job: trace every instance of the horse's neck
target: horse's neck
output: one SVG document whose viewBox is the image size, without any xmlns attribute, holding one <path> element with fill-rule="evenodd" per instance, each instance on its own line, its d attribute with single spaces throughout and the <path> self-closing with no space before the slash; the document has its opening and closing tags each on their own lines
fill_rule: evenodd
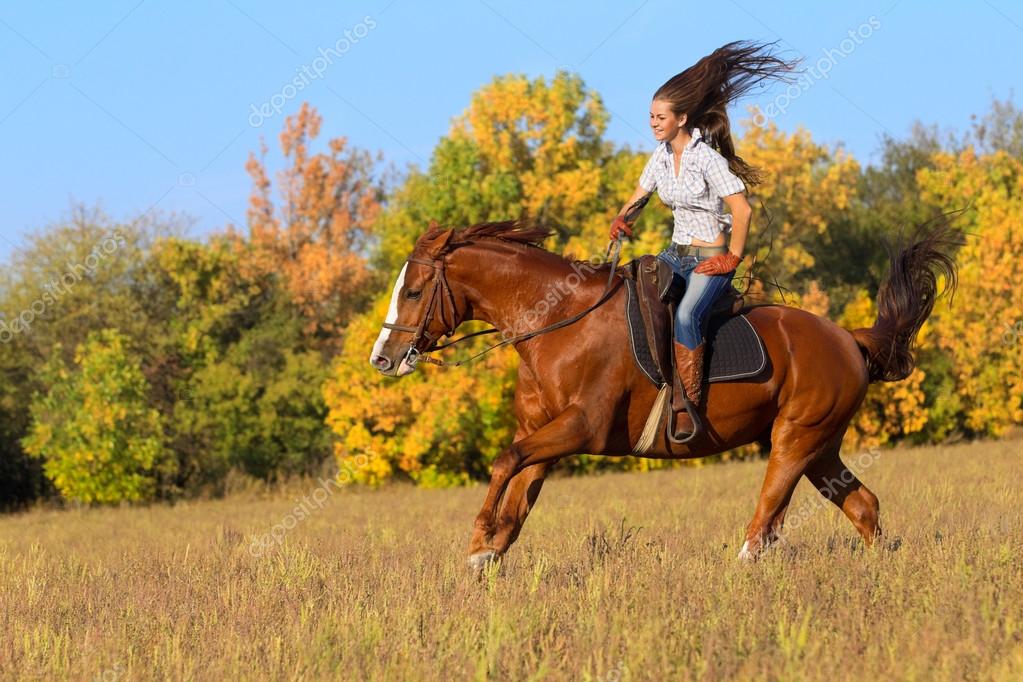
<svg viewBox="0 0 1023 682">
<path fill-rule="evenodd" d="M 584 261 L 581 268 L 559 256 L 539 249 L 510 244 L 481 242 L 454 252 L 458 286 L 471 308 L 471 319 L 481 320 L 495 326 L 507 337 L 540 328 L 564 316 L 557 313 L 566 307 L 566 300 L 573 295 L 583 282 L 591 279 L 593 270 Z"/>
</svg>

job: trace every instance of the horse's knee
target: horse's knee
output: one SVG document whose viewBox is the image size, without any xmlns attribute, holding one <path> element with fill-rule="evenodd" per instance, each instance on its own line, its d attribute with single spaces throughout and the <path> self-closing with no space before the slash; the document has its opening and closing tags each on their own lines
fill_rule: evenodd
<svg viewBox="0 0 1023 682">
<path fill-rule="evenodd" d="M 516 470 L 521 459 L 521 455 L 513 446 L 502 452 L 494 462 L 492 466 L 492 477 L 498 479 L 509 478 L 516 473 Z"/>
</svg>

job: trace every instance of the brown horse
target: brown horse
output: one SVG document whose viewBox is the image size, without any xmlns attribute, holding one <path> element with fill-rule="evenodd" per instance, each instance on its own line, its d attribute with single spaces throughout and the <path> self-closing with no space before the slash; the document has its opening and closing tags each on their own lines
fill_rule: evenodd
<svg viewBox="0 0 1023 682">
<path fill-rule="evenodd" d="M 469 564 L 476 570 L 502 556 L 516 539 L 552 464 L 571 454 L 631 455 L 658 392 L 632 360 L 624 317 L 625 296 L 619 280 L 607 292 L 608 265 L 596 269 L 586 261 L 572 261 L 538 247 L 549 231 L 513 222 L 481 224 L 458 230 L 439 228 L 434 222 L 420 238 L 394 285 L 386 321 L 369 360 L 383 374 L 399 376 L 413 372 L 417 358 L 467 320 L 485 320 L 507 336 L 565 320 L 601 303 L 572 324 L 513 343 L 521 358 L 514 404 L 518 425 L 513 441 L 494 462 L 489 488 L 469 543 Z M 670 444 L 666 437 L 642 456 L 658 458 L 698 458 L 757 441 L 770 450 L 764 484 L 739 557 L 753 560 L 779 534 L 792 493 L 802 475 L 839 506 L 868 544 L 880 533 L 877 499 L 838 457 L 842 439 L 871 382 L 903 380 L 914 368 L 913 341 L 938 296 L 938 276 L 944 276 L 944 291 L 955 291 L 956 267 L 948 251 L 959 243 L 958 233 L 943 225 L 920 227 L 907 245 L 892 252 L 888 276 L 878 293 L 878 316 L 874 327 L 850 331 L 809 312 L 780 305 L 751 306 L 743 311 L 757 330 L 770 357 L 769 367 L 756 379 L 709 384 L 700 411 L 708 431 L 685 446 Z"/>
</svg>

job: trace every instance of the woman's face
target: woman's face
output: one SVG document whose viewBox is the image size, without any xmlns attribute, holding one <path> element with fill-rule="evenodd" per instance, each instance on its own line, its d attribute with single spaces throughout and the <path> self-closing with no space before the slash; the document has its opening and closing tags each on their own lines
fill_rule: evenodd
<svg viewBox="0 0 1023 682">
<path fill-rule="evenodd" d="M 669 102 L 662 100 L 653 100 L 650 112 L 650 124 L 656 140 L 661 141 L 672 140 L 684 125 L 686 120 L 686 115 L 677 116 L 673 113 Z"/>
</svg>

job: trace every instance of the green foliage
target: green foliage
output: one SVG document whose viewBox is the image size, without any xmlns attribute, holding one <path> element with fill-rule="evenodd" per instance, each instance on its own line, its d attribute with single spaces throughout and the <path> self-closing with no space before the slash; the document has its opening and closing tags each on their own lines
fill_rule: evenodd
<svg viewBox="0 0 1023 682">
<path fill-rule="evenodd" d="M 129 350 L 127 337 L 114 329 L 91 333 L 85 342 L 76 349 L 73 369 L 68 369 L 58 357 L 46 370 L 49 391 L 35 399 L 31 406 L 33 422 L 29 434 L 23 441 L 26 452 L 45 460 L 44 471 L 66 499 L 89 503 L 109 503 L 152 499 L 175 466 L 164 444 L 164 424 L 161 415 L 147 404 L 148 386 L 136 355 Z"/>
<path fill-rule="evenodd" d="M 314 472 L 329 453 L 329 433 L 323 424 L 326 410 L 320 391 L 327 365 L 317 352 L 291 350 L 298 346 L 299 324 L 276 324 L 272 317 L 268 322 L 244 333 L 239 342 L 226 349 L 223 358 L 196 369 L 183 389 L 184 395 L 175 405 L 175 426 L 180 440 L 187 443 L 191 471 L 196 481 L 214 485 L 222 481 L 228 470 L 234 468 L 256 477 L 268 479 L 281 475 Z"/>
</svg>

